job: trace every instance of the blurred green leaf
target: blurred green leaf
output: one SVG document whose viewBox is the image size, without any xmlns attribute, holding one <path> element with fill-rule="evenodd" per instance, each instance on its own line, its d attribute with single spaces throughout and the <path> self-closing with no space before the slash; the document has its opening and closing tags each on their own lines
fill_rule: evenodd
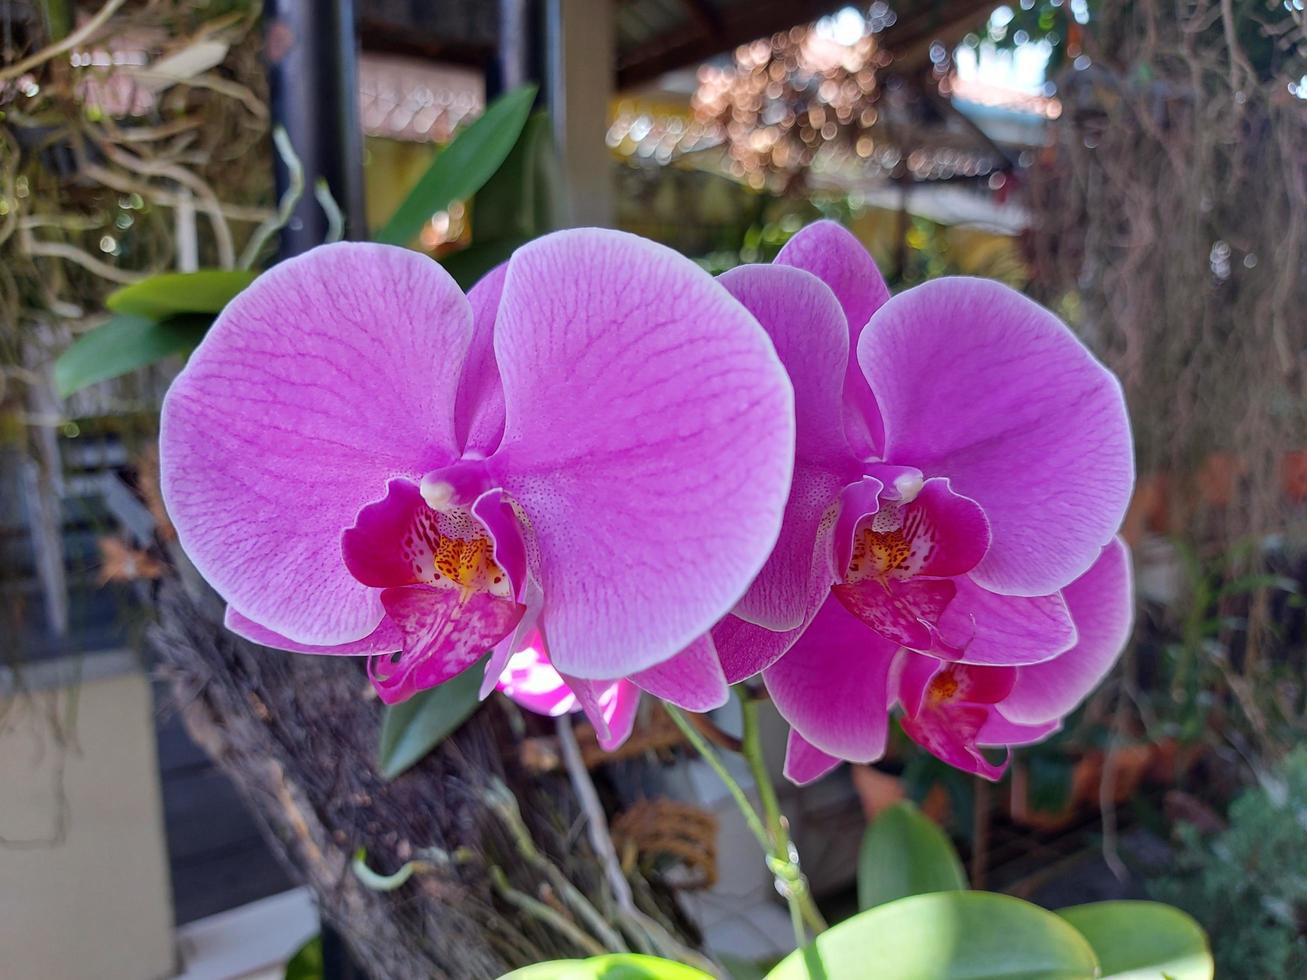
<svg viewBox="0 0 1307 980">
<path fill-rule="evenodd" d="M 961 863 L 951 842 L 943 830 L 906 800 L 883 810 L 867 829 L 860 849 L 858 865 L 859 908 L 868 909 L 913 895 L 967 889 L 967 881 Z"/>
<path fill-rule="evenodd" d="M 448 682 L 419 693 L 405 701 L 385 708 L 380 738 L 379 765 L 385 779 L 394 779 L 414 765 L 468 718 L 480 703 L 478 695 L 485 664 L 483 659 Z"/>
<path fill-rule="evenodd" d="M 173 317 L 160 322 L 142 316 L 116 315 L 98 327 L 82 335 L 55 360 L 53 374 L 55 385 L 62 398 L 94 383 L 120 376 L 158 361 L 170 355 L 190 352 L 200 341 L 213 318 L 201 315 Z"/>
<path fill-rule="evenodd" d="M 256 271 L 243 269 L 202 269 L 194 272 L 159 274 L 117 290 L 107 297 L 106 305 L 112 312 L 159 320 L 178 314 L 197 313 L 217 315 L 232 298 L 248 286 L 256 276 Z"/>
<path fill-rule="evenodd" d="M 1098 961 L 1088 942 L 1059 916 L 1010 896 L 970 891 L 951 891 L 909 897 L 859 913 L 818 936 L 814 943 L 786 957 L 768 976 L 768 980 L 860 980 L 871 976 L 879 980 L 1093 980 L 1098 974 Z"/>
<path fill-rule="evenodd" d="M 472 211 L 472 241 L 476 244 L 498 241 L 530 239 L 555 229 L 559 220 L 557 209 L 561 196 L 561 177 L 548 113 L 541 111 L 533 114 L 527 121 L 518 140 L 503 163 L 477 194 Z"/>
<path fill-rule="evenodd" d="M 501 980 L 713 980 L 710 975 L 699 970 L 673 961 L 639 954 L 613 954 L 580 960 L 562 960 L 534 964 L 506 974 Z"/>
<path fill-rule="evenodd" d="M 506 93 L 489 106 L 483 115 L 459 133 L 438 155 L 387 223 L 374 237 L 375 241 L 397 245 L 407 245 L 431 216 L 457 201 L 471 197 L 494 175 L 516 144 L 526 122 L 536 94 L 536 86 L 530 85 Z"/>
<path fill-rule="evenodd" d="M 309 940 L 294 954 L 285 967 L 284 980 L 323 980 L 324 972 L 323 956 L 320 936 L 314 936 Z"/>
<path fill-rule="evenodd" d="M 1085 937 L 1098 955 L 1104 980 L 1152 980 L 1163 977 L 1175 980 L 1210 980 L 1214 975 L 1214 963 L 1204 931 L 1193 918 L 1178 909 L 1161 903 L 1144 901 L 1109 901 L 1082 905 L 1061 909 L 1057 913 Z"/>
</svg>

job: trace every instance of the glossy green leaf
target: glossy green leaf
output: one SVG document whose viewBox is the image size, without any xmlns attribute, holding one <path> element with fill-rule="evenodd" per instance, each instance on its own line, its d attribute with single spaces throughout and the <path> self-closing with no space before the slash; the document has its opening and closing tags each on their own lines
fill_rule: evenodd
<svg viewBox="0 0 1307 980">
<path fill-rule="evenodd" d="M 709 974 L 677 962 L 639 954 L 611 954 L 579 960 L 562 960 L 534 964 L 507 974 L 500 980 L 714 980 Z"/>
<path fill-rule="evenodd" d="M 171 355 L 190 352 L 200 342 L 211 321 L 211 317 L 199 316 L 174 317 L 161 322 L 140 316 L 116 315 L 98 327 L 82 335 L 55 360 L 53 372 L 54 383 L 60 395 L 65 397 L 92 384 L 119 376 L 151 364 Z"/>
<path fill-rule="evenodd" d="M 1094 980 L 1099 966 L 1090 944 L 1059 916 L 1013 897 L 984 892 L 954 891 L 912 896 L 859 913 L 819 936 L 813 944 L 786 957 L 768 976 L 768 980 L 972 980 Z"/>
<path fill-rule="evenodd" d="M 1184 912 L 1162 903 L 1143 901 L 1110 901 L 1070 907 L 1056 912 L 1083 935 L 1098 955 L 1103 977 L 1112 980 L 1210 980 L 1214 975 L 1214 963 L 1206 936 L 1197 922 Z"/>
<path fill-rule="evenodd" d="M 967 881 L 961 863 L 951 842 L 941 828 L 910 802 L 904 800 L 882 811 L 867 829 L 859 853 L 857 882 L 860 908 L 867 909 L 913 895 L 967 889 Z"/>
<path fill-rule="evenodd" d="M 284 980 L 323 980 L 324 966 L 321 940 L 320 936 L 314 936 L 297 951 L 288 962 L 284 971 Z"/>
<path fill-rule="evenodd" d="M 385 708 L 380 738 L 379 765 L 382 775 L 388 779 L 394 779 L 419 761 L 470 716 L 479 704 L 479 689 L 484 672 L 485 660 L 483 659 L 448 682 L 417 694 L 405 701 Z"/>
<path fill-rule="evenodd" d="M 248 286 L 258 274 L 254 271 L 242 269 L 203 269 L 192 272 L 159 274 L 111 293 L 106 300 L 107 309 L 117 313 L 159 320 L 179 314 L 218 314 L 232 298 Z"/>
<path fill-rule="evenodd" d="M 525 86 L 507 93 L 488 106 L 484 114 L 459 133 L 438 155 L 387 223 L 374 237 L 377 242 L 399 245 L 407 245 L 431 216 L 457 201 L 469 198 L 484 185 L 499 168 L 517 142 L 529 115 L 536 91 L 536 86 Z"/>
</svg>

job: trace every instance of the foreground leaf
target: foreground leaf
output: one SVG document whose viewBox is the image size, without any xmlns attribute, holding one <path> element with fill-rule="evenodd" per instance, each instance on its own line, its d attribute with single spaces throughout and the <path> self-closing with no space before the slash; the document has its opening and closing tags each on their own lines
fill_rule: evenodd
<svg viewBox="0 0 1307 980">
<path fill-rule="evenodd" d="M 204 316 L 174 317 L 161 322 L 135 315 L 117 315 L 98 327 L 82 335 L 55 360 L 53 375 L 58 394 L 64 397 L 95 383 L 117 377 L 151 364 L 171 355 L 190 352 L 200 342 L 212 319 Z"/>
<path fill-rule="evenodd" d="M 248 286 L 257 275 L 256 271 L 241 269 L 203 269 L 192 272 L 159 274 L 113 292 L 106 298 L 106 305 L 112 312 L 159 320 L 185 313 L 219 314 L 232 298 Z"/>
<path fill-rule="evenodd" d="M 394 779 L 414 765 L 467 719 L 479 704 L 479 690 L 486 663 L 483 659 L 448 682 L 421 692 L 409 699 L 385 709 L 380 739 L 379 765 L 385 779 Z"/>
<path fill-rule="evenodd" d="M 873 976 L 878 980 L 1091 980 L 1097 976 L 1098 963 L 1091 945 L 1063 919 L 1034 905 L 1009 896 L 983 892 L 955 891 L 912 896 L 862 912 L 821 934 L 813 944 L 786 957 L 769 975 L 767 980 L 859 980 Z"/>
<path fill-rule="evenodd" d="M 1173 980 L 1210 980 L 1214 975 L 1214 964 L 1206 936 L 1197 922 L 1184 912 L 1165 904 L 1146 901 L 1108 901 L 1061 909 L 1057 913 L 1081 933 L 1097 953 L 1104 980 L 1158 980 L 1164 976 Z"/>
<path fill-rule="evenodd" d="M 324 980 L 324 967 L 321 936 L 314 936 L 309 940 L 294 954 L 285 967 L 284 980 Z"/>
<path fill-rule="evenodd" d="M 515 145 L 529 115 L 537 87 L 530 85 L 506 93 L 489 106 L 483 115 L 459 133 L 438 155 L 390 219 L 374 237 L 375 242 L 405 246 L 415 237 L 425 221 L 454 202 L 471 197 L 498 169 Z"/>
<path fill-rule="evenodd" d="M 923 814 L 911 802 L 903 801 L 883 810 L 866 830 L 859 854 L 857 878 L 860 909 L 868 909 L 913 895 L 967 889 L 967 881 L 960 861 L 950 840 L 939 826 Z"/>
<path fill-rule="evenodd" d="M 511 972 L 500 980 L 712 980 L 710 975 L 699 970 L 673 961 L 637 954 L 613 954 L 581 960 L 564 960 L 539 963 Z"/>
</svg>

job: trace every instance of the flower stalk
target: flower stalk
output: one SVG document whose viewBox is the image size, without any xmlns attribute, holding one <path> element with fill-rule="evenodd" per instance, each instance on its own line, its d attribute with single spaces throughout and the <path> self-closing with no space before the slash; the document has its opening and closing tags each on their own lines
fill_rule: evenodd
<svg viewBox="0 0 1307 980">
<path fill-rule="evenodd" d="M 778 891 L 787 899 L 797 948 L 807 945 L 809 929 L 816 936 L 828 927 L 816 905 L 799 864 L 798 853 L 790 837 L 762 751 L 758 713 L 758 701 L 744 685 L 736 685 L 735 690 L 740 699 L 743 719 L 741 750 L 757 788 L 763 812 L 761 816 L 738 782 L 731 774 L 705 737 L 681 710 L 664 701 L 664 708 L 685 737 L 724 784 L 766 856 L 766 863 L 774 877 Z"/>
</svg>

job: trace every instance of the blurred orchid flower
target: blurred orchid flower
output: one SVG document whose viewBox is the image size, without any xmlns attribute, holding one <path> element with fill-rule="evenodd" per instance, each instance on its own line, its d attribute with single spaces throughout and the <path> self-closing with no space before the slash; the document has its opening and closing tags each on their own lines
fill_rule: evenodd
<svg viewBox="0 0 1307 980">
<path fill-rule="evenodd" d="M 868 762 L 883 753 L 889 709 L 897 695 L 890 683 L 890 666 L 899 649 L 958 665 L 1017 670 L 1076 654 L 1078 630 L 1063 590 L 1091 569 L 1121 522 L 1133 483 L 1132 447 L 1123 398 L 1117 381 L 1054 315 L 1004 285 L 984 280 L 946 277 L 891 297 L 871 257 L 847 231 L 823 221 L 796 234 L 772 265 L 740 267 L 720 280 L 764 324 L 795 385 L 797 439 L 794 481 L 778 546 L 744 599 L 712 633 L 730 682 L 761 672 L 777 708 L 792 726 L 788 769 L 794 779 L 812 778 L 814 755 Z M 997 686 L 968 680 L 957 697 L 991 698 Z M 916 719 L 923 738 L 944 726 L 939 713 Z M 949 685 L 950 672 L 932 689 L 933 673 L 919 687 L 940 692 Z M 1128 620 L 1128 589 L 1113 614 Z M 913 700 L 933 710 L 937 701 L 925 696 Z"/>
<path fill-rule="evenodd" d="M 583 703 L 551 665 L 543 650 L 539 634 L 529 638 L 524 647 L 510 657 L 496 685 L 497 689 L 522 707 L 538 714 L 556 717 L 575 711 L 585 711 L 599 736 L 599 746 L 607 752 L 621 745 L 632 731 L 641 690 L 629 680 L 621 679 L 593 687 L 594 702 Z"/>
<path fill-rule="evenodd" d="M 523 247 L 465 297 L 437 262 L 407 250 L 368 244 L 332 244 L 279 264 L 231 302 L 174 383 L 162 408 L 162 490 L 182 545 L 200 572 L 227 602 L 227 627 L 258 643 L 299 652 L 372 655 L 371 676 L 383 701 L 394 703 L 463 672 L 492 648 L 486 690 L 533 633 L 581 703 L 597 707 L 607 683 L 618 677 L 695 710 L 726 701 L 727 685 L 704 631 L 738 600 L 774 545 L 790 479 L 794 435 L 791 387 L 768 339 L 751 315 L 703 271 L 668 249 L 619 232 L 585 229 L 548 235 Z"/>
</svg>

